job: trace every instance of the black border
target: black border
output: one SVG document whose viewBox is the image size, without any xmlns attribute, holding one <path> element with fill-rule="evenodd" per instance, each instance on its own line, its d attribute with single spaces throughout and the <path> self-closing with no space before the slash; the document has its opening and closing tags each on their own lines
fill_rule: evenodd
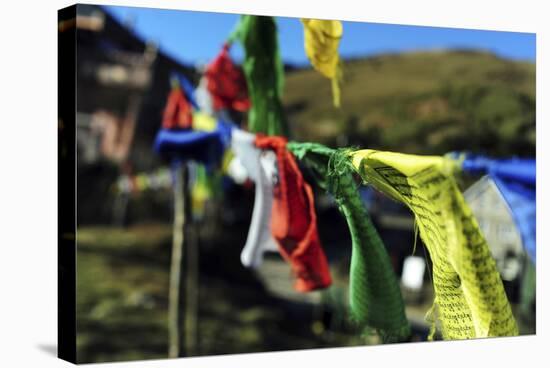
<svg viewBox="0 0 550 368">
<path fill-rule="evenodd" d="M 76 364 L 76 204 L 75 200 L 76 190 L 76 98 L 76 23 L 77 4 L 63 9 L 58 10 L 58 357 Z"/>
</svg>

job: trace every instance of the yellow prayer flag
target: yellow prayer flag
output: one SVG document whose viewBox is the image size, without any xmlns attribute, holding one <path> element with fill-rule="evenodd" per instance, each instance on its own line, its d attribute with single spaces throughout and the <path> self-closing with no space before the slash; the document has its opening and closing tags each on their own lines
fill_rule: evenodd
<svg viewBox="0 0 550 368">
<path fill-rule="evenodd" d="M 216 119 L 212 116 L 208 114 L 201 112 L 193 112 L 193 119 L 192 126 L 194 130 L 210 132 L 215 130 L 217 123 Z"/>
<path fill-rule="evenodd" d="M 519 333 L 499 274 L 489 248 L 470 209 L 467 205 L 457 185 L 453 174 L 457 167 L 457 163 L 449 158 L 434 156 L 419 156 L 371 150 L 361 150 L 351 153 L 353 165 L 357 171 L 366 182 L 394 199 L 407 205 L 414 214 L 421 237 L 429 252 L 433 263 L 433 279 L 435 294 L 434 302 L 440 322 L 444 339 L 460 339 L 497 336 L 511 336 Z"/>
<path fill-rule="evenodd" d="M 221 168 L 221 172 L 226 175 L 229 173 L 229 167 L 231 163 L 231 162 L 235 157 L 235 156 L 234 152 L 230 149 L 226 149 L 224 152 L 222 159 Z"/>
<path fill-rule="evenodd" d="M 340 89 L 339 85 L 342 73 L 338 51 L 339 44 L 343 34 L 343 27 L 341 21 L 329 20 L 301 19 L 304 26 L 304 44 L 306 53 L 313 67 L 319 72 L 332 81 L 333 102 L 336 107 L 340 107 Z"/>
</svg>

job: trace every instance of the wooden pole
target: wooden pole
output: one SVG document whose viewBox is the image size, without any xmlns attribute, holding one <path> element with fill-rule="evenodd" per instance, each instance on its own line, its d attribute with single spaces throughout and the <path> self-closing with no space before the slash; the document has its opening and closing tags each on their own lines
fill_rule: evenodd
<svg viewBox="0 0 550 368">
<path fill-rule="evenodd" d="M 198 231 L 191 222 L 191 200 L 188 185 L 188 167 L 184 164 L 177 164 L 173 170 L 174 180 L 173 190 L 174 202 L 174 215 L 173 238 L 169 293 L 169 314 L 168 318 L 169 328 L 169 357 L 174 358 L 198 354 L 198 298 L 199 289 L 198 285 L 199 269 L 198 261 L 199 255 L 199 236 Z"/>
<path fill-rule="evenodd" d="M 187 242 L 186 242 L 184 262 L 186 266 L 185 299 L 185 349 L 187 356 L 198 355 L 198 310 L 199 284 L 198 280 L 199 276 L 199 267 L 198 262 L 199 254 L 199 236 L 197 223 L 192 223 L 188 222 Z M 188 218 L 192 218 L 189 210 L 187 213 Z M 187 203 L 191 203 L 189 199 Z"/>
<path fill-rule="evenodd" d="M 168 327 L 169 331 L 169 357 L 172 358 L 183 356 L 183 332 L 184 328 L 181 310 L 184 307 L 182 297 L 182 267 L 184 256 L 185 212 L 185 194 L 187 191 L 187 182 L 185 166 L 179 162 L 173 169 L 174 181 L 173 188 L 174 204 L 173 240 L 170 276 L 169 295 Z"/>
</svg>

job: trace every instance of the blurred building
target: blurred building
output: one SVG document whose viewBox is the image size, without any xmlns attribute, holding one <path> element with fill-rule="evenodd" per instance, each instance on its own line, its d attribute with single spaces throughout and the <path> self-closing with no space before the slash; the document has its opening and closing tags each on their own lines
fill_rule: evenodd
<svg viewBox="0 0 550 368">
<path fill-rule="evenodd" d="M 155 155 L 151 154 L 152 142 L 161 120 L 162 112 L 170 86 L 168 77 L 172 71 L 180 72 L 189 78 L 192 82 L 196 82 L 198 77 L 193 68 L 182 64 L 160 51 L 154 43 L 138 38 L 133 32 L 131 22 L 122 25 L 99 5 L 77 5 L 76 33 L 77 53 L 77 113 L 78 165 L 92 164 L 104 159 L 130 170 L 150 170 L 155 164 Z"/>
<path fill-rule="evenodd" d="M 139 38 L 133 31 L 131 22 L 120 23 L 101 6 L 77 4 L 75 16 L 61 19 L 58 25 L 60 45 L 59 57 L 67 70 L 73 67 L 76 71 L 76 111 L 71 111 L 75 100 L 65 102 L 71 108 L 60 114 L 60 124 L 67 122 L 71 125 L 76 116 L 77 188 L 76 196 L 79 205 L 78 224 L 124 223 L 145 220 L 154 215 L 157 220 L 170 215 L 170 203 L 166 198 L 151 194 L 137 198 L 133 200 L 113 190 L 121 175 L 132 176 L 140 172 L 154 171 L 162 164 L 161 160 L 153 151 L 154 137 L 161 123 L 163 111 L 170 88 L 170 75 L 174 72 L 182 74 L 196 85 L 199 77 L 194 68 L 180 63 L 164 53 L 154 43 Z M 165 192 L 157 195 L 168 197 Z M 66 95 L 65 99 L 75 97 Z"/>
</svg>

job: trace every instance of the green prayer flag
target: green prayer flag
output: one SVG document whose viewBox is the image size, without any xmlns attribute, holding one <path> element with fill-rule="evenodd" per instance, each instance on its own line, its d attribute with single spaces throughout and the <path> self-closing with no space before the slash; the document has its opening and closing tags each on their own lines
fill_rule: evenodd
<svg viewBox="0 0 550 368">
<path fill-rule="evenodd" d="M 243 63 L 243 70 L 246 77 L 248 90 L 251 102 L 251 107 L 248 114 L 248 128 L 250 132 L 272 135 L 288 136 L 289 131 L 284 115 L 281 99 L 284 87 L 284 70 L 279 51 L 276 25 L 274 17 L 246 15 L 242 15 L 236 29 L 229 38 L 229 42 L 238 39 L 243 46 L 245 53 L 245 59 Z"/>
<path fill-rule="evenodd" d="M 410 326 L 405 314 L 404 304 L 399 285 L 388 254 L 380 237 L 373 225 L 359 195 L 357 185 L 354 180 L 352 162 L 346 149 L 332 149 L 316 143 L 304 143 L 290 142 L 286 147 L 307 166 L 311 168 L 318 177 L 317 183 L 334 197 L 348 224 L 352 241 L 352 253 L 350 271 L 350 306 L 352 318 L 362 326 L 368 326 L 377 330 L 384 342 L 396 342 L 406 340 L 411 335 Z"/>
</svg>

